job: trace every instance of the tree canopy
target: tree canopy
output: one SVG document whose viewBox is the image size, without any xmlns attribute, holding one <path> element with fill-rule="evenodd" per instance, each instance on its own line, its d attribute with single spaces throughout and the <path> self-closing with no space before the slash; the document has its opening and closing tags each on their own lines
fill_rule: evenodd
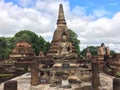
<svg viewBox="0 0 120 90">
<path fill-rule="evenodd" d="M 85 57 L 86 56 L 87 48 L 89 48 L 89 50 L 93 56 L 96 56 L 97 54 L 97 48 L 99 47 L 90 46 L 82 50 L 80 54 Z"/>
<path fill-rule="evenodd" d="M 46 48 L 46 46 L 49 47 L 49 42 L 45 41 L 43 37 L 41 36 L 39 36 L 33 32 L 28 30 L 23 30 L 15 34 L 14 39 L 15 37 L 17 41 L 25 40 L 26 41 L 30 43 L 35 51 L 36 55 L 38 55 L 40 51 L 44 52 L 45 54 L 47 52 L 48 48 Z"/>
<path fill-rule="evenodd" d="M 97 50 L 98 52 L 98 46 L 94 47 L 96 46 L 90 46 L 86 48 L 81 51 L 81 55 L 85 57 L 86 56 L 87 48 L 89 48 L 90 53 L 91 51 L 92 56 L 97 56 L 98 55 Z M 110 52 L 112 56 L 115 54 L 115 51 L 111 50 Z"/>
<path fill-rule="evenodd" d="M 13 37 L 9 37 L 5 38 L 6 37 L 0 37 L 0 59 L 4 59 L 4 58 L 8 57 L 12 50 L 15 46 L 17 42 L 21 41 L 25 41 L 30 43 L 32 46 L 34 50 L 36 55 L 38 55 L 40 51 L 44 52 L 46 54 L 49 48 L 50 44 L 50 43 L 45 40 L 44 39 L 42 36 L 39 36 L 33 32 L 29 30 L 21 30 L 21 31 L 16 33 Z"/>
<path fill-rule="evenodd" d="M 6 56 L 7 58 L 11 50 L 9 47 L 9 43 L 8 43 L 6 38 L 4 37 L 0 37 L 0 58 L 1 60 L 6 58 Z"/>
</svg>

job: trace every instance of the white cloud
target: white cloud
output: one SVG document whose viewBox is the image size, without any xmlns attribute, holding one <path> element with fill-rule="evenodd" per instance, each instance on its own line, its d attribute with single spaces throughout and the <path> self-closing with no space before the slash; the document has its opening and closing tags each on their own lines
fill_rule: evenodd
<svg viewBox="0 0 120 90">
<path fill-rule="evenodd" d="M 119 49 L 120 43 L 120 39 L 119 41 L 120 35 L 119 36 L 120 30 L 119 31 L 120 26 L 120 19 L 119 21 L 120 17 L 120 12 L 116 13 L 112 18 L 108 18 L 104 17 L 96 19 L 95 20 L 88 16 L 87 18 L 85 15 L 86 19 L 85 17 L 84 19 L 84 15 L 81 19 L 79 16 L 75 16 L 72 21 L 70 18 L 71 21 L 68 21 L 68 28 L 69 26 L 72 30 L 76 30 L 75 31 L 78 35 L 82 45 L 80 45 L 82 50 L 84 47 L 85 49 L 85 47 L 94 45 L 97 46 L 101 44 L 103 41 L 106 45 L 107 46 L 111 47 L 109 48 L 113 50 L 114 50 L 118 52 L 119 51 L 120 53 L 120 47 Z M 111 43 L 113 43 L 115 47 L 111 46 Z"/>
<path fill-rule="evenodd" d="M 34 0 L 37 2 L 34 2 L 33 6 L 28 8 L 27 6 L 28 3 L 30 6 L 32 0 L 30 0 L 30 2 L 27 1 L 29 0 L 20 0 L 23 1 L 23 5 L 27 5 L 24 7 L 21 7 L 12 3 L 5 3 L 4 1 L 0 1 L 0 36 L 13 36 L 14 34 L 22 29 L 25 29 L 30 30 L 38 34 L 38 35 L 42 35 L 46 39 L 51 41 L 53 33 L 56 27 L 56 23 L 58 15 L 58 7 L 61 2 L 64 6 L 65 16 L 67 23 L 68 28 L 69 28 L 75 31 L 78 35 L 78 37 L 81 41 L 81 45 L 80 45 L 82 49 L 86 47 L 92 45 L 96 45 L 94 46 L 100 45 L 103 41 L 108 47 L 109 45 L 110 49 L 113 49 L 120 52 L 120 39 L 119 41 L 120 35 L 119 36 L 120 30 L 119 31 L 120 26 L 120 12 L 118 12 L 111 18 L 104 17 L 104 15 L 108 14 L 107 11 L 102 11 L 104 12 L 98 11 L 97 10 L 93 13 L 96 13 L 92 16 L 87 16 L 85 12 L 85 6 L 84 8 L 79 6 L 77 6 L 71 10 L 69 4 L 70 3 L 66 0 Z M 97 17 L 100 17 L 96 19 L 93 19 Z"/>
<path fill-rule="evenodd" d="M 18 0 L 20 5 L 24 7 L 26 7 L 33 4 L 35 3 L 33 2 L 37 0 Z"/>
<path fill-rule="evenodd" d="M 97 17 L 102 17 L 106 15 L 107 15 L 111 14 L 105 10 L 93 10 L 93 15 Z"/>
</svg>

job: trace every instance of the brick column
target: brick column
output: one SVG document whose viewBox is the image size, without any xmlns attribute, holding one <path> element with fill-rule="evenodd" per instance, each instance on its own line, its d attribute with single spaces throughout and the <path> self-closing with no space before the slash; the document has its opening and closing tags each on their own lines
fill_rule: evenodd
<svg viewBox="0 0 120 90">
<path fill-rule="evenodd" d="M 98 55 L 98 60 L 99 72 L 103 72 L 103 68 L 105 65 L 104 56 L 102 55 Z"/>
<path fill-rule="evenodd" d="M 4 86 L 4 90 L 17 90 L 17 81 L 9 81 L 5 83 Z"/>
<path fill-rule="evenodd" d="M 31 85 L 38 85 L 39 83 L 39 77 L 38 64 L 34 63 L 31 65 Z"/>
<path fill-rule="evenodd" d="M 94 57 L 92 60 L 92 90 L 99 90 L 100 83 L 99 74 L 98 64 L 97 57 Z"/>
<path fill-rule="evenodd" d="M 113 81 L 113 90 L 120 90 L 120 78 L 114 78 Z"/>
</svg>

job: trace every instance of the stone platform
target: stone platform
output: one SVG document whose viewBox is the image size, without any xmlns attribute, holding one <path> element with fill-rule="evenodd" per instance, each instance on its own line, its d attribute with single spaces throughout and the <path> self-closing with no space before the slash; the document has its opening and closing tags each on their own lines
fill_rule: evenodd
<svg viewBox="0 0 120 90">
<path fill-rule="evenodd" d="M 78 85 L 77 83 L 77 85 L 75 84 L 70 85 L 73 87 L 69 89 L 61 88 L 58 86 L 54 87 L 50 87 L 50 84 L 42 84 L 35 86 L 31 86 L 31 74 L 29 73 L 25 73 L 27 74 L 24 74 L 20 76 L 10 80 L 11 81 L 12 80 L 16 80 L 18 83 L 18 90 L 79 90 L 75 88 L 79 88 L 85 86 L 89 86 L 87 85 L 91 86 L 91 83 L 87 83 L 83 82 L 82 83 Z M 100 90 L 112 90 L 112 81 L 114 77 L 109 76 L 103 73 L 101 73 L 100 76 L 100 81 L 101 83 Z M 1 83 L 0 86 L 0 90 L 3 90 L 4 83 Z M 83 89 L 78 89 L 81 90 Z"/>
</svg>

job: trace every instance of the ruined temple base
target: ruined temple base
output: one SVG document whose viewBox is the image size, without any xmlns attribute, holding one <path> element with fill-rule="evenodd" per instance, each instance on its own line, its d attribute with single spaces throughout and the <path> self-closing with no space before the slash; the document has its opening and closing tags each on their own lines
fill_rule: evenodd
<svg viewBox="0 0 120 90">
<path fill-rule="evenodd" d="M 56 84 L 53 88 L 50 84 L 40 84 L 36 86 L 31 86 L 31 77 L 30 73 L 26 73 L 26 74 L 20 76 L 13 79 L 11 80 L 16 80 L 18 83 L 18 90 L 63 90 L 63 88 L 58 85 L 57 87 Z M 112 77 L 103 73 L 100 73 L 100 80 L 101 84 L 100 88 L 99 86 L 100 90 L 104 90 L 102 89 L 107 90 L 112 90 L 113 85 L 112 87 L 112 81 L 114 77 Z M 64 90 L 84 90 L 80 88 L 88 88 L 89 87 L 90 88 L 91 87 L 91 83 L 82 82 L 81 84 L 73 84 L 72 83 L 71 88 L 67 89 L 64 88 Z M 4 83 L 3 83 L 1 84 L 0 85 L 0 90 L 3 90 Z"/>
</svg>

